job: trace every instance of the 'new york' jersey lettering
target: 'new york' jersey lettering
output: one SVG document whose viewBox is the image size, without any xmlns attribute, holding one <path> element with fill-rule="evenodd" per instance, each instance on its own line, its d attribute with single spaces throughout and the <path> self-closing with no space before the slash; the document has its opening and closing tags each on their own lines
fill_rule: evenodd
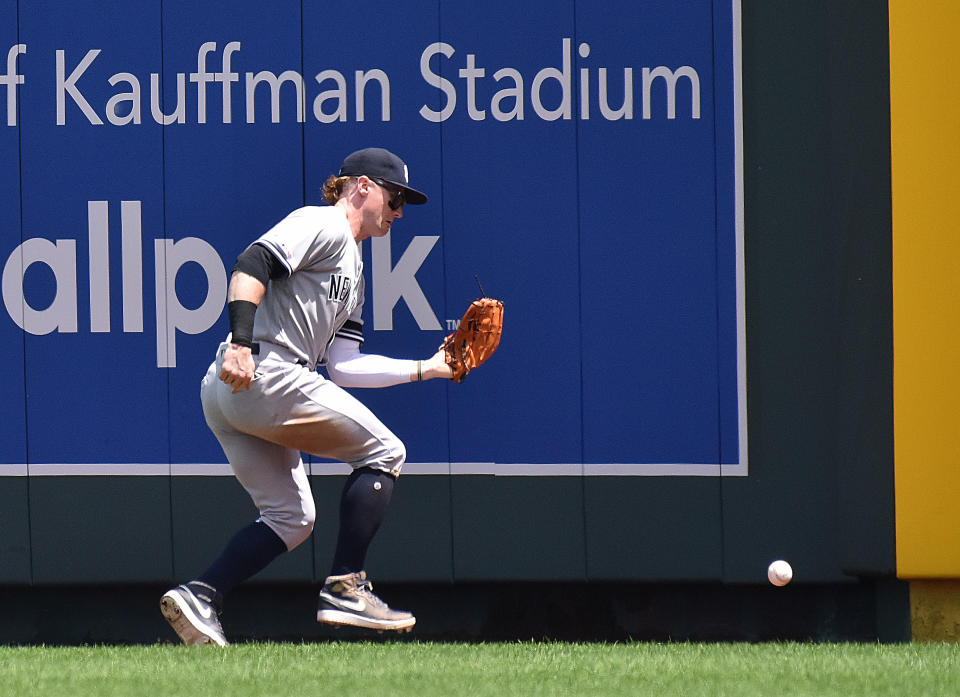
<svg viewBox="0 0 960 697">
<path fill-rule="evenodd" d="M 352 283 L 352 279 L 347 276 L 339 274 L 331 274 L 329 282 L 328 299 L 337 303 L 342 303 L 348 300 Z"/>
</svg>

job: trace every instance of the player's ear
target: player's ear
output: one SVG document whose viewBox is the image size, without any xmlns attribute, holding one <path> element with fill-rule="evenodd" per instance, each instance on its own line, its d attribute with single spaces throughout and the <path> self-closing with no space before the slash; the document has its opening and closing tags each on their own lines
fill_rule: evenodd
<svg viewBox="0 0 960 697">
<path fill-rule="evenodd" d="M 373 183 L 366 175 L 362 175 L 357 178 L 357 184 L 358 190 L 361 194 L 366 195 L 368 194 L 373 184 Z"/>
</svg>

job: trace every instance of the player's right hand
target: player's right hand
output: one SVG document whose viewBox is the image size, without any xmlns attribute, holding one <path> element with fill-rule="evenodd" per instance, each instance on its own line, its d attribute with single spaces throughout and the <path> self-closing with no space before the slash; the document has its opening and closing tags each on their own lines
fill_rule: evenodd
<svg viewBox="0 0 960 697">
<path fill-rule="evenodd" d="M 249 388 L 254 377 L 255 367 L 250 348 L 230 343 L 224 354 L 219 375 L 219 379 L 232 387 L 233 394 Z"/>
</svg>

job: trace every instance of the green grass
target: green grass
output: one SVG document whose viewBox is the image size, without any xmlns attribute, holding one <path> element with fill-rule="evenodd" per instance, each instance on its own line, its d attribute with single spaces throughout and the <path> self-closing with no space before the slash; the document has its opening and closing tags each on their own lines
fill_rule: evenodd
<svg viewBox="0 0 960 697">
<path fill-rule="evenodd" d="M 255 643 L 234 645 L 226 649 L 174 646 L 0 647 L 0 693 L 5 697 L 136 697 L 142 695 L 169 697 L 310 697 L 328 694 L 343 697 L 410 695 L 417 697 L 532 695 L 674 695 L 686 697 L 727 695 L 739 697 L 785 695 L 897 697 L 960 694 L 960 646 L 943 644 L 691 644 L 647 643 L 603 644 L 544 643 L 439 644 L 412 642 L 332 643 L 307 644 Z"/>
</svg>

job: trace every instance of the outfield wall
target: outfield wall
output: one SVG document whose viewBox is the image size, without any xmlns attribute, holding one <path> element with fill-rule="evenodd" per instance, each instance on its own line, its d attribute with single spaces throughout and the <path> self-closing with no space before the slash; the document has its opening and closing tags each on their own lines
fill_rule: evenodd
<svg viewBox="0 0 960 697">
<path fill-rule="evenodd" d="M 960 559 L 955 534 L 960 478 L 957 467 L 958 438 L 956 409 L 958 342 L 956 298 L 960 287 L 955 270 L 960 259 L 956 222 L 960 207 L 956 197 L 960 143 L 956 127 L 960 114 L 960 102 L 955 95 L 941 90 L 938 78 L 929 71 L 930 65 L 950 65 L 960 58 L 960 9 L 949 3 L 927 2 L 922 3 L 890 2 L 891 84 L 891 149 L 893 194 L 895 362 L 894 402 L 896 411 L 897 569 L 899 578 L 909 579 L 913 636 L 917 640 L 958 641 L 960 631 Z"/>
<path fill-rule="evenodd" d="M 365 247 L 367 350 L 411 357 L 431 353 L 480 282 L 506 303 L 506 334 L 498 356 L 463 385 L 410 385 L 358 394 L 407 442 L 410 461 L 369 561 L 370 575 L 387 581 L 670 581 L 763 583 L 770 559 L 789 558 L 799 583 L 844 583 L 895 573 L 894 549 L 887 15 L 885 3 L 728 2 L 563 4 L 499 3 L 480 12 L 425 2 L 400 14 L 384 2 L 332 16 L 313 3 L 281 2 L 265 17 L 260 4 L 92 3 L 34 6 L 3 0 L 0 46 L 8 49 L 0 148 L 4 156 L 1 231 L 5 303 L 0 329 L 12 370 L 1 388 L 6 409 L 0 449 L 0 583 L 37 585 L 167 582 L 198 573 L 233 530 L 256 515 L 199 416 L 198 383 L 226 327 L 222 289 L 237 252 L 291 208 L 319 202 L 319 185 L 350 149 L 378 143 L 399 151 L 431 203 L 406 213 L 388 240 Z M 312 540 L 259 575 L 262 581 L 313 581 L 327 574 L 343 467 L 311 461 L 319 524 Z"/>
<path fill-rule="evenodd" d="M 960 114 L 960 102 L 954 94 L 944 93 L 926 66 L 951 64 L 960 58 L 960 7 L 947 3 L 924 3 L 922 8 L 898 1 L 891 4 L 891 135 L 893 168 L 894 282 L 897 289 L 894 306 L 896 358 L 895 365 L 896 442 L 898 571 L 902 578 L 960 578 L 960 555 L 955 534 L 960 475 L 956 464 L 960 450 L 956 401 L 960 380 L 954 367 L 960 357 L 960 314 L 954 301 L 960 294 L 956 268 L 960 255 L 960 236 L 956 235 L 960 204 L 955 194 L 960 183 L 956 164 L 960 154 L 960 138 L 956 127 Z"/>
</svg>

